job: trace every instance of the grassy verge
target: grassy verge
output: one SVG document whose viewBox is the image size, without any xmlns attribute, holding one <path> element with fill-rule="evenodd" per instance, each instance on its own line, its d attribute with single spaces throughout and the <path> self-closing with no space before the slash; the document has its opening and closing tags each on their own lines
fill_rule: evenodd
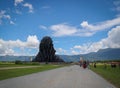
<svg viewBox="0 0 120 88">
<path fill-rule="evenodd" d="M 5 67 L 14 67 L 25 66 L 29 66 L 40 65 L 40 63 L 36 62 L 23 62 L 20 64 L 16 64 L 13 62 L 1 62 L 0 64 L 0 68 Z"/>
<path fill-rule="evenodd" d="M 57 65 L 47 64 L 49 65 L 43 64 L 45 65 L 38 65 L 41 67 L 29 68 L 25 68 L 13 69 L 9 69 L 5 70 L 4 68 L 4 70 L 0 70 L 0 80 L 11 78 L 25 75 L 29 74 L 43 71 L 57 68 L 65 66 L 66 65 Z M 12 65 L 12 67 L 15 66 L 17 65 Z M 7 66 L 9 66 L 8 63 Z M 32 64 L 32 66 L 33 66 L 33 65 Z"/>
<path fill-rule="evenodd" d="M 104 68 L 104 65 L 97 65 L 97 68 L 93 68 L 91 65 L 91 69 L 95 72 L 100 75 L 104 78 L 110 82 L 118 88 L 120 88 L 120 68 L 119 67 L 115 68 L 111 68 L 110 65 L 107 65 L 107 68 Z"/>
<path fill-rule="evenodd" d="M 11 64 L 0 64 L 0 68 L 7 67 L 17 67 L 21 66 L 25 66 L 27 65 L 23 65 Z M 26 66 L 30 66 L 32 65 L 28 65 Z"/>
</svg>

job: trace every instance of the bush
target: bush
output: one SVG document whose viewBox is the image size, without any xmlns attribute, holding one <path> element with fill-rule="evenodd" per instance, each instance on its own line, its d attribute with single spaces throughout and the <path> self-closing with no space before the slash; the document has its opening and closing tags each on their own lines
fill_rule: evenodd
<svg viewBox="0 0 120 88">
<path fill-rule="evenodd" d="M 39 65 L 41 63 L 37 62 L 31 62 L 32 65 Z"/>
<path fill-rule="evenodd" d="M 15 64 L 23 64 L 22 61 L 18 60 L 17 61 L 16 59 Z"/>
<path fill-rule="evenodd" d="M 29 65 L 39 65 L 41 63 L 37 62 L 25 62 L 22 64 Z"/>
</svg>

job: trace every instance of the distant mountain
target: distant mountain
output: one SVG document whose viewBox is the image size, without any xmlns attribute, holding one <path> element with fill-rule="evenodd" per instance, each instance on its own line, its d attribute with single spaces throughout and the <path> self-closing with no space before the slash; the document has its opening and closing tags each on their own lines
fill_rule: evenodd
<svg viewBox="0 0 120 88">
<path fill-rule="evenodd" d="M 80 56 L 81 57 L 86 60 L 120 60 L 120 48 L 108 48 L 106 49 L 101 49 L 97 52 L 92 52 L 87 54 L 73 55 L 59 55 L 61 59 L 62 59 L 66 62 L 78 62 L 80 60 Z M 0 61 L 13 61 L 17 60 L 26 61 L 30 61 L 31 57 L 33 59 L 36 57 L 34 56 L 11 56 L 8 55 L 4 56 L 0 56 Z"/>
<path fill-rule="evenodd" d="M 5 56 L 0 56 L 0 61 L 14 61 L 18 60 L 23 61 L 30 61 L 32 57 L 33 60 L 34 56 L 13 56 L 7 55 Z"/>
<path fill-rule="evenodd" d="M 90 55 L 90 57 L 95 59 L 98 60 L 120 60 L 120 48 L 109 48 L 105 49 L 101 49 L 97 52 L 92 54 L 89 54 L 85 55 L 89 57 Z"/>
<path fill-rule="evenodd" d="M 80 60 L 80 57 L 84 58 L 83 59 L 92 61 L 93 60 L 120 60 L 120 48 L 109 48 L 105 49 L 101 49 L 97 52 L 92 52 L 87 54 L 73 55 L 70 56 L 66 55 L 60 55 L 61 58 L 66 62 L 76 62 Z"/>
<path fill-rule="evenodd" d="M 59 55 L 61 59 L 62 59 L 66 62 L 78 62 L 80 59 L 80 55 Z"/>
</svg>

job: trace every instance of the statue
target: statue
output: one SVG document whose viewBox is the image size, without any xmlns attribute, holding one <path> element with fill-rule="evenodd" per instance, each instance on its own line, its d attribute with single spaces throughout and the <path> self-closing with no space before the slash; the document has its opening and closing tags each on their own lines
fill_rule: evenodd
<svg viewBox="0 0 120 88">
<path fill-rule="evenodd" d="M 55 50 L 53 46 L 53 42 L 51 38 L 49 36 L 45 36 L 45 38 L 44 36 L 40 43 L 39 47 L 39 51 L 37 55 L 33 61 L 37 62 L 35 61 L 40 62 L 46 62 L 46 64 L 49 62 L 60 62 L 58 61 L 63 62 L 63 60 L 59 60 L 61 59 L 56 55 L 55 54 L 56 51 Z"/>
</svg>

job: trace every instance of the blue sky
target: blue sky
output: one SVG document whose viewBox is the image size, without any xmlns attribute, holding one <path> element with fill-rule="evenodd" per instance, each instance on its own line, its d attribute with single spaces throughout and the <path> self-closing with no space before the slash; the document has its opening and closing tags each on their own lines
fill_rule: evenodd
<svg viewBox="0 0 120 88">
<path fill-rule="evenodd" d="M 118 0 L 0 0 L 0 55 L 35 55 L 38 53 L 38 49 L 40 41 L 44 36 L 49 36 L 53 39 L 54 47 L 56 50 L 56 54 L 65 54 L 70 55 L 81 54 L 98 51 L 99 49 L 110 48 L 120 48 L 120 41 L 118 37 L 120 37 L 120 1 Z"/>
</svg>

